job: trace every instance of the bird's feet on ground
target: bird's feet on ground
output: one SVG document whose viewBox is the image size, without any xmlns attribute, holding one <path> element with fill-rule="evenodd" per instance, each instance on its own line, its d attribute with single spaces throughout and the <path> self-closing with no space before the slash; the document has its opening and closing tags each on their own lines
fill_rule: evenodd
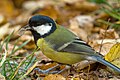
<svg viewBox="0 0 120 80">
<path fill-rule="evenodd" d="M 41 74 L 58 74 L 68 69 L 70 69 L 70 66 L 56 63 L 57 62 L 51 61 L 47 61 L 43 60 L 39 63 L 41 64 L 37 66 L 34 70 L 36 73 Z"/>
</svg>

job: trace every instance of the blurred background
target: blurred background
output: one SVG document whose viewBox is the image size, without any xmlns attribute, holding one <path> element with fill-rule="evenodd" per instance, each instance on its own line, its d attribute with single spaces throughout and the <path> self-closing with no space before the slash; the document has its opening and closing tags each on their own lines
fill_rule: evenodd
<svg viewBox="0 0 120 80">
<path fill-rule="evenodd" d="M 95 0 L 1 0 L 0 3 L 1 7 L 0 8 L 0 41 L 4 40 L 4 39 L 6 36 L 14 31 L 15 33 L 18 32 L 19 29 L 25 25 L 26 25 L 30 17 L 36 14 L 46 15 L 54 19 L 57 23 L 66 27 L 71 30 L 75 33 L 81 38 L 87 42 L 90 43 L 91 46 L 95 47 L 96 45 L 97 44 L 101 44 L 100 42 L 98 43 L 93 43 L 94 41 L 92 40 L 101 39 L 107 38 L 110 39 L 114 39 L 119 38 L 119 31 L 118 33 L 119 27 L 119 19 L 120 21 L 119 6 L 120 8 L 119 0 L 99 0 L 101 1 Z M 13 37 L 12 35 L 13 41 L 19 37 L 17 34 L 13 34 L 15 35 Z M 105 36 L 105 32 L 107 33 Z M 26 40 L 28 39 L 23 39 Z M 117 30 L 117 34 L 116 32 Z M 25 36 L 24 38 L 26 38 Z"/>
<path fill-rule="evenodd" d="M 33 38 L 30 32 L 27 32 L 21 36 L 19 34 L 19 29 L 28 23 L 29 18 L 32 16 L 37 14 L 44 15 L 48 16 L 52 18 L 59 24 L 67 28 L 72 31 L 76 34 L 83 40 L 93 47 L 96 51 L 100 51 L 102 55 L 106 55 L 109 51 L 112 46 L 118 42 L 120 42 L 119 38 L 120 34 L 119 29 L 120 31 L 120 0 L 1 0 L 0 3 L 0 53 L 1 57 L 6 53 L 6 59 L 15 60 L 17 60 L 15 62 L 19 63 L 24 57 L 29 55 L 36 47 L 34 43 Z M 43 55 L 38 53 L 42 52 L 36 52 L 35 56 L 40 59 L 47 58 Z M 15 78 L 14 74 L 16 73 L 13 73 L 13 78 Z M 1 58 L 1 62 L 4 59 L 2 58 Z M 5 72 L 3 71 L 2 75 Z M 3 63 L 0 64 L 3 65 Z M 18 69 L 18 68 L 19 67 L 15 68 Z M 102 48 L 101 46 L 102 43 Z"/>
</svg>

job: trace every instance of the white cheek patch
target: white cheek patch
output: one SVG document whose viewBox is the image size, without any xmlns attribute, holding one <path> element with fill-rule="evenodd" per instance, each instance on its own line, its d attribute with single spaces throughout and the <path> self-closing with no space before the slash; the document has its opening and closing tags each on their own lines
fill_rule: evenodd
<svg viewBox="0 0 120 80">
<path fill-rule="evenodd" d="M 36 32 L 37 30 L 37 34 L 38 33 L 41 35 L 43 35 L 49 32 L 50 32 L 50 31 L 52 27 L 53 26 L 47 25 L 39 25 L 41 26 L 33 27 L 33 28 Z"/>
</svg>

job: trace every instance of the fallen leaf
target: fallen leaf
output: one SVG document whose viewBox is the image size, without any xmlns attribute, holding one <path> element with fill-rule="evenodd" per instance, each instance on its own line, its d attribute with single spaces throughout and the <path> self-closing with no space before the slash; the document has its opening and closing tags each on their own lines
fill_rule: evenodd
<svg viewBox="0 0 120 80">
<path fill-rule="evenodd" d="M 47 76 L 43 79 L 46 80 L 66 80 L 62 75 L 56 74 L 51 74 Z"/>
<path fill-rule="evenodd" d="M 106 38 L 110 39 L 114 39 L 119 38 L 119 36 L 115 31 L 114 29 L 104 30 L 105 29 L 100 29 L 100 38 L 102 39 Z"/>
<path fill-rule="evenodd" d="M 112 47 L 105 57 L 105 61 L 106 60 L 112 63 L 118 67 L 120 67 L 120 43 L 118 43 L 112 46 Z"/>
<path fill-rule="evenodd" d="M 77 16 L 75 17 L 81 27 L 89 26 L 93 26 L 93 23 L 95 19 L 94 18 L 94 17 L 86 15 L 79 15 L 81 16 Z"/>
<path fill-rule="evenodd" d="M 10 23 L 7 23 L 3 25 L 0 27 L 0 39 L 4 39 L 6 36 L 10 34 L 14 31 L 14 33 L 17 33 L 21 26 L 20 25 L 12 26 L 12 28 Z M 18 39 L 18 35 L 13 34 L 12 38 L 16 38 L 17 37 Z"/>
<path fill-rule="evenodd" d="M 7 23 L 1 27 L 0 28 L 0 39 L 1 39 L 7 34 L 8 34 L 9 29 L 8 29 L 10 25 L 11 24 Z"/>
<path fill-rule="evenodd" d="M 86 31 L 83 29 L 79 27 L 79 24 L 76 19 L 72 19 L 71 21 L 70 19 L 70 30 L 79 36 L 82 40 L 87 41 L 87 36 L 88 36 Z"/>
<path fill-rule="evenodd" d="M 23 47 L 26 49 L 32 49 L 36 48 L 36 45 L 35 45 L 33 37 L 32 37 L 29 35 L 25 34 L 21 36 L 18 43 L 17 44 L 19 45 L 24 44 L 22 43 L 28 40 L 30 40 L 30 42 L 26 43 L 28 44 Z"/>
<path fill-rule="evenodd" d="M 102 54 L 104 56 L 108 53 L 110 49 L 115 43 L 105 42 L 107 43 L 99 43 L 101 44 L 96 43 L 94 46 L 95 51 L 100 52 L 100 54 Z"/>
<path fill-rule="evenodd" d="M 88 69 L 92 69 L 93 67 L 94 66 L 96 65 L 90 66 L 90 65 L 96 63 L 93 61 L 83 60 L 85 61 L 80 61 L 79 63 L 73 64 L 73 68 L 74 68 L 76 72 L 79 72 L 83 70 L 86 71 L 88 71 Z M 88 67 L 88 68 L 87 69 L 87 67 Z"/>
<path fill-rule="evenodd" d="M 70 4 L 68 6 L 67 4 L 67 9 L 81 11 L 83 12 L 90 11 L 88 12 L 93 11 L 100 8 L 99 7 L 99 6 L 93 3 L 90 3 L 85 0 L 77 0 L 73 2 L 69 2 L 71 1 L 74 1 L 72 0 L 68 0 L 70 1 L 66 3 Z"/>
<path fill-rule="evenodd" d="M 88 44 L 92 46 L 95 50 L 95 51 L 99 52 L 103 55 L 105 55 L 109 52 L 111 47 L 117 43 L 119 43 L 120 41 L 120 39 L 102 39 L 104 40 L 101 39 L 99 40 L 93 40 L 89 41 L 89 43 Z M 101 49 L 101 50 L 100 51 L 100 49 Z"/>
<path fill-rule="evenodd" d="M 111 43 L 115 44 L 116 42 L 120 42 L 120 39 L 102 39 L 104 40 L 99 39 L 101 40 L 97 40 L 95 41 L 99 44 L 103 43 L 101 44 L 107 43 Z"/>
<path fill-rule="evenodd" d="M 79 27 L 80 27 L 85 30 L 85 31 L 87 34 L 88 35 L 90 35 L 92 30 L 93 30 L 94 22 L 95 22 L 95 18 L 93 16 L 83 15 L 79 15 L 81 16 L 76 16 L 75 18 L 77 21 L 79 25 Z M 87 36 L 87 37 L 88 37 L 89 36 Z"/>
</svg>

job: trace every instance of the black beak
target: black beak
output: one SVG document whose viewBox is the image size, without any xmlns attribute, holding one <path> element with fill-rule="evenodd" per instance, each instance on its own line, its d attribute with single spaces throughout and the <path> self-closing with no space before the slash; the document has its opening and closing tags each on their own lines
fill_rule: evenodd
<svg viewBox="0 0 120 80">
<path fill-rule="evenodd" d="M 19 30 L 24 30 L 24 31 L 33 29 L 28 25 L 27 25 L 23 27 Z"/>
<path fill-rule="evenodd" d="M 20 36 L 24 34 L 25 31 L 28 31 L 33 29 L 28 25 L 25 26 L 19 29 L 18 33 L 19 32 L 18 34 L 20 35 Z"/>
</svg>

